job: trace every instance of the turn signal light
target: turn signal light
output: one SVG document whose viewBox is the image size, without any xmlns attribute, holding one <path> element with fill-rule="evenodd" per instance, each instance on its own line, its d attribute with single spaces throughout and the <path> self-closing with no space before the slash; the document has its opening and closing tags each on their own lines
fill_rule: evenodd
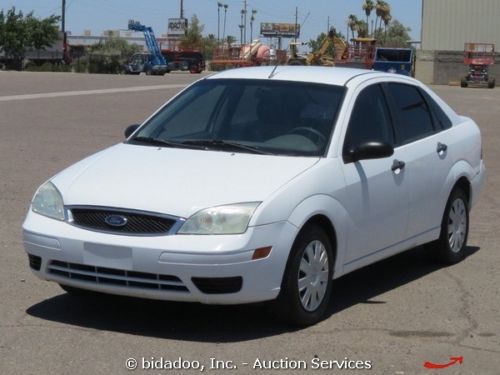
<svg viewBox="0 0 500 375">
<path fill-rule="evenodd" d="M 253 254 L 252 259 L 252 260 L 256 260 L 260 259 L 265 258 L 271 253 L 272 248 L 270 245 L 269 247 L 265 247 L 256 249 Z"/>
</svg>

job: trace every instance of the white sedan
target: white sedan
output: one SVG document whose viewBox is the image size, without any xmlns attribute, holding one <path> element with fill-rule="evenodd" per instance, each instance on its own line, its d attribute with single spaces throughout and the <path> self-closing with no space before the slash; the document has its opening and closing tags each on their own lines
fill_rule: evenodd
<svg viewBox="0 0 500 375">
<path fill-rule="evenodd" d="M 364 266 L 425 243 L 439 260 L 450 263 L 463 259 L 469 227 L 469 210 L 475 203 L 485 177 L 479 128 L 470 118 L 459 116 L 426 86 L 411 78 L 379 72 L 342 68 L 278 66 L 239 69 L 222 72 L 200 80 L 180 92 L 143 123 L 127 128 L 126 141 L 90 156 L 49 179 L 37 190 L 23 226 L 24 243 L 33 272 L 43 279 L 58 282 L 68 293 L 91 291 L 156 299 L 221 304 L 237 304 L 273 300 L 284 318 L 295 324 L 312 324 L 323 318 L 332 289 L 332 280 Z"/>
</svg>

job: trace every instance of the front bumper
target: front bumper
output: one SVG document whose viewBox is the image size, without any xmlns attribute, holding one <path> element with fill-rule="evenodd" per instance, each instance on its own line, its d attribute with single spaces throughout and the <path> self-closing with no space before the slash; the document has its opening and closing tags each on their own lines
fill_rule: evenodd
<svg viewBox="0 0 500 375">
<path fill-rule="evenodd" d="M 275 299 L 278 295 L 289 252 L 298 229 L 286 221 L 248 228 L 245 234 L 237 235 L 202 236 L 182 235 L 139 237 L 101 233 L 78 228 L 67 223 L 44 217 L 30 211 L 23 225 L 23 237 L 25 249 L 30 256 L 30 264 L 33 271 L 39 278 L 79 288 L 113 294 L 164 300 L 197 302 L 215 304 L 235 304 L 255 302 Z M 255 249 L 272 246 L 272 251 L 265 259 L 251 260 Z M 219 293 L 217 287 L 225 292 Z"/>
</svg>

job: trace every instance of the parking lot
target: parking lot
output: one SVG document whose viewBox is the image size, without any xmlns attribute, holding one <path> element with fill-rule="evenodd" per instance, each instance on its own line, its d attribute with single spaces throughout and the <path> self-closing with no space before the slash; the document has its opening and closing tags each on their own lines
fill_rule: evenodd
<svg viewBox="0 0 500 375">
<path fill-rule="evenodd" d="M 348 275 L 334 282 L 334 291 L 328 319 L 307 329 L 292 329 L 273 320 L 262 305 L 222 307 L 116 298 L 76 299 L 63 292 L 57 284 L 44 282 L 32 275 L 22 244 L 21 225 L 33 194 L 38 186 L 55 173 L 86 156 L 123 140 L 123 131 L 127 125 L 141 122 L 158 106 L 200 75 L 177 73 L 164 76 L 120 76 L 55 73 L 0 72 L 0 351 L 0 374 L 94 374 L 127 373 L 126 360 L 132 358 L 139 361 L 138 373 L 195 373 L 199 370 L 140 370 L 143 360 L 162 360 L 163 365 L 181 358 L 194 366 L 198 360 L 209 373 L 267 373 L 254 367 L 256 360 L 291 366 L 297 361 L 308 361 L 308 370 L 282 369 L 280 373 L 337 373 L 339 369 L 314 370 L 310 364 L 313 357 L 328 361 L 370 361 L 372 369 L 359 371 L 377 374 L 420 374 L 434 372 L 423 367 L 423 362 L 448 363 L 451 357 L 463 357 L 463 363 L 454 365 L 442 372 L 450 374 L 500 374 L 500 229 L 500 90 L 437 86 L 432 88 L 459 113 L 474 118 L 482 130 L 487 179 L 479 203 L 472 212 L 468 254 L 464 261 L 451 267 L 439 267 L 430 262 L 422 248 L 418 248 Z M 230 369 L 210 368 L 212 358 L 222 361 Z"/>
</svg>

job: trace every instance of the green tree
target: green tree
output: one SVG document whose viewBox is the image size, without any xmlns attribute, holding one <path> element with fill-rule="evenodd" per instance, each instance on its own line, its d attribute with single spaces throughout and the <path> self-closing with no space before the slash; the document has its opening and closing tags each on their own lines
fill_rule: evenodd
<svg viewBox="0 0 500 375">
<path fill-rule="evenodd" d="M 131 56 L 141 50 L 140 46 L 133 44 L 129 44 L 125 39 L 117 37 L 112 37 L 89 48 L 90 55 L 89 68 L 89 73 L 111 73 L 116 74 L 121 72 L 124 64 L 128 61 Z"/>
<path fill-rule="evenodd" d="M 208 36 L 203 38 L 203 45 L 202 52 L 205 58 L 208 59 L 212 59 L 216 48 L 218 44 L 216 36 L 213 34 L 209 34 Z"/>
<path fill-rule="evenodd" d="M 181 48 L 194 49 L 202 50 L 204 42 L 202 34 L 205 25 L 200 24 L 199 20 L 196 15 L 193 15 L 185 35 L 181 38 L 180 46 Z"/>
<path fill-rule="evenodd" d="M 59 22 L 60 17 L 52 15 L 47 18 L 43 19 L 37 19 L 30 13 L 25 20 L 26 24 L 27 32 L 30 38 L 30 47 L 37 49 L 44 49 L 50 46 L 58 39 L 59 35 L 57 23 Z"/>
<path fill-rule="evenodd" d="M 232 36 L 233 35 L 228 35 L 225 39 L 225 41 L 224 41 L 227 45 L 228 49 L 229 48 L 233 45 L 232 44 L 236 42 L 236 37 Z"/>
<path fill-rule="evenodd" d="M 7 59 L 11 59 L 13 67 L 20 68 L 26 51 L 31 48 L 40 49 L 44 49 L 52 45 L 58 39 L 58 22 L 60 18 L 54 15 L 44 19 L 38 19 L 33 16 L 33 12 L 28 13 L 25 17 L 22 11 L 17 11 L 14 6 L 6 12 L 0 9 L 0 51 L 3 51 Z"/>
<path fill-rule="evenodd" d="M 368 28 L 368 24 L 363 20 L 358 20 L 358 21 L 356 25 L 357 34 L 358 38 L 365 38 L 369 36 Z"/>
<path fill-rule="evenodd" d="M 386 37 L 384 39 L 384 30 L 380 28 L 376 31 L 375 37 L 380 43 L 383 46 L 398 48 L 408 48 L 408 43 L 411 39 L 410 35 L 411 29 L 405 26 L 395 19 L 394 21 L 391 21 L 387 29 Z"/>
</svg>

